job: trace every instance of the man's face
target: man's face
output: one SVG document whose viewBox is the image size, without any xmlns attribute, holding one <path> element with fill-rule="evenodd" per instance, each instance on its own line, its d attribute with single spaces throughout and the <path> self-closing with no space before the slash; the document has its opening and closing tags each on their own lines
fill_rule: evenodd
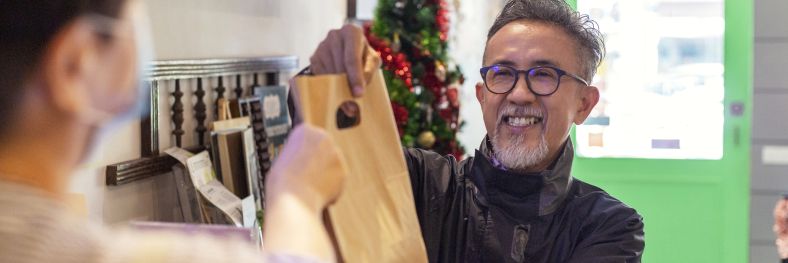
<svg viewBox="0 0 788 263">
<path fill-rule="evenodd" d="M 483 84 L 476 87 L 476 94 L 481 106 L 485 125 L 492 142 L 496 158 L 509 169 L 520 171 L 540 171 L 546 169 L 556 158 L 568 136 L 572 123 L 580 124 L 584 121 L 599 98 L 598 89 L 587 86 L 568 76 L 563 76 L 556 92 L 548 96 L 537 96 L 529 90 L 523 74 L 520 74 L 516 85 L 510 92 L 503 94 L 490 93 Z M 497 64 L 511 66 L 521 71 L 537 66 L 552 66 L 580 76 L 582 69 L 577 44 L 563 29 L 551 24 L 526 20 L 520 20 L 505 25 L 488 41 L 484 57 L 484 66 Z"/>
</svg>

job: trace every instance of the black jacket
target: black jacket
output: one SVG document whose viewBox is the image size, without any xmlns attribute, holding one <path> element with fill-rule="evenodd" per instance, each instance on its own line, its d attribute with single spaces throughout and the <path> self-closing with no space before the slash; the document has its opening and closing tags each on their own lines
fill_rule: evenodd
<svg viewBox="0 0 788 263">
<path fill-rule="evenodd" d="M 489 160 L 490 146 L 486 138 L 474 156 L 458 163 L 453 157 L 417 149 L 406 149 L 405 154 L 410 173 L 417 213 L 430 262 L 639 262 L 644 248 L 644 237 L 642 217 L 633 209 L 596 187 L 573 178 L 570 173 L 573 156 L 571 141 L 567 142 L 563 152 L 550 170 L 535 174 L 524 175 L 496 168 Z"/>
</svg>

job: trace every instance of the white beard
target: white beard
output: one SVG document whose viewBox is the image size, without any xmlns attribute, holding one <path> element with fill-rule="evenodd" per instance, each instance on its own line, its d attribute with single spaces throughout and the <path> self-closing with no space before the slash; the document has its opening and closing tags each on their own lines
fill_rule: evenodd
<svg viewBox="0 0 788 263">
<path fill-rule="evenodd" d="M 548 144 L 543 132 L 541 136 L 540 136 L 538 145 L 535 147 L 526 147 L 524 146 L 526 134 L 519 134 L 509 138 L 508 143 L 506 143 L 500 134 L 499 129 L 496 129 L 491 141 L 493 146 L 494 154 L 495 158 L 508 169 L 516 171 L 524 171 L 528 168 L 540 163 L 548 156 Z"/>
</svg>

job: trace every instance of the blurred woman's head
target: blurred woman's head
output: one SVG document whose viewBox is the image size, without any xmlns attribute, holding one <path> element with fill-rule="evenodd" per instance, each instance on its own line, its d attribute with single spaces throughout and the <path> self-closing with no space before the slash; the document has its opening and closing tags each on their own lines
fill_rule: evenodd
<svg viewBox="0 0 788 263">
<path fill-rule="evenodd" d="M 138 40 L 147 39 L 144 9 L 139 0 L 1 0 L 0 5 L 0 179 L 33 185 L 56 192 L 63 190 L 72 172 L 86 161 L 101 133 L 136 112 L 145 91 L 139 87 L 139 69 L 143 47 Z"/>
<path fill-rule="evenodd" d="M 137 100 L 138 57 L 136 32 L 139 26 L 135 20 L 143 15 L 137 0 L 0 0 L 0 124 L 0 141 L 13 134 L 17 125 L 31 118 L 55 117 L 59 120 L 70 120 L 96 129 L 114 117 L 132 108 Z"/>
</svg>

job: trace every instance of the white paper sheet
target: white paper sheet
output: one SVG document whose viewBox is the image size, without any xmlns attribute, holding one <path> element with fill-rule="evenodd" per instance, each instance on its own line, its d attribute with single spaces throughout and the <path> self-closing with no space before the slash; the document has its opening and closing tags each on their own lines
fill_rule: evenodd
<svg viewBox="0 0 788 263">
<path fill-rule="evenodd" d="M 207 150 L 195 155 L 180 148 L 174 147 L 164 151 L 168 154 L 183 163 L 187 168 L 195 188 L 210 202 L 226 214 L 233 222 L 237 226 L 243 226 L 242 204 L 241 199 L 227 189 L 221 182 L 217 181 L 213 169 Z"/>
</svg>

